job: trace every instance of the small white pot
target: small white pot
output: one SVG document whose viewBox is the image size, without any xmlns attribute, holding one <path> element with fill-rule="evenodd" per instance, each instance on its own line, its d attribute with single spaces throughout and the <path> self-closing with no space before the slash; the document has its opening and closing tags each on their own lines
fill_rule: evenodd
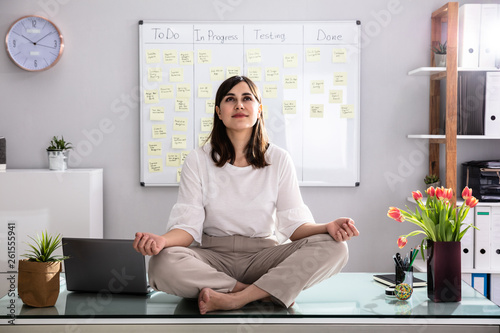
<svg viewBox="0 0 500 333">
<path fill-rule="evenodd" d="M 67 161 L 69 154 L 69 150 L 48 150 L 49 170 L 52 170 L 63 171 L 67 169 Z"/>
<path fill-rule="evenodd" d="M 446 67 L 446 54 L 436 54 L 436 53 L 434 54 L 435 58 L 435 66 L 438 67 Z"/>
</svg>

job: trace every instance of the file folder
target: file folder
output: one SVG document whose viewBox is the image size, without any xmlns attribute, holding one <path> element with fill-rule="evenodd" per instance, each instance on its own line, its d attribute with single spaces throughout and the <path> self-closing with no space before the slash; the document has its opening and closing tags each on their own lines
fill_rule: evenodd
<svg viewBox="0 0 500 333">
<path fill-rule="evenodd" d="M 458 67 L 473 68 L 477 68 L 479 65 L 479 46 L 480 36 L 481 14 L 481 4 L 465 4 L 459 7 L 459 17 L 458 62 Z"/>
<path fill-rule="evenodd" d="M 479 47 L 479 67 L 487 68 L 491 68 L 495 67 L 496 56 L 498 40 L 497 22 L 498 18 L 498 4 L 481 4 L 480 38 Z"/>
<path fill-rule="evenodd" d="M 500 72 L 487 72 L 486 75 L 485 109 L 484 126 L 484 136 L 496 136 L 500 137 Z"/>
<path fill-rule="evenodd" d="M 496 304 L 500 306 L 500 274 L 491 274 L 490 277 L 490 300 Z"/>
<path fill-rule="evenodd" d="M 488 297 L 489 296 L 488 275 L 489 274 L 483 273 L 473 273 L 472 276 L 472 287 L 486 297 Z"/>
<path fill-rule="evenodd" d="M 492 207 L 491 227 L 490 230 L 491 258 L 490 265 L 492 270 L 500 269 L 500 207 Z"/>
<path fill-rule="evenodd" d="M 490 269 L 490 247 L 491 249 L 490 240 L 490 234 L 491 212 L 491 207 L 485 206 L 475 206 L 475 225 L 479 230 L 474 229 L 474 236 L 475 250 L 474 248 L 475 269 Z"/>
<path fill-rule="evenodd" d="M 473 269 L 474 267 L 473 259 L 474 255 L 474 247 L 473 249 L 474 241 L 474 235 L 472 227 L 464 235 L 461 240 L 461 251 L 462 249 L 461 257 L 462 269 Z M 462 228 L 462 231 L 468 224 L 474 224 L 474 219 L 473 208 L 463 221 L 464 225 Z"/>
</svg>

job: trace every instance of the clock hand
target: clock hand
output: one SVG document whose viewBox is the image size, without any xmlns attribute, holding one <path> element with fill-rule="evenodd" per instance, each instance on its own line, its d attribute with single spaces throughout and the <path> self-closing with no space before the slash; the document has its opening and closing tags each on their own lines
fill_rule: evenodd
<svg viewBox="0 0 500 333">
<path fill-rule="evenodd" d="M 49 33 L 44 36 L 38 40 L 34 43 L 35 45 L 43 39 L 52 34 L 53 33 L 55 32 L 53 31 Z"/>
<path fill-rule="evenodd" d="M 36 43 L 35 43 L 26 37 L 27 36 L 22 35 L 20 36 L 26 39 L 33 44 L 36 45 Z"/>
<path fill-rule="evenodd" d="M 41 46 L 53 49 L 56 49 L 56 47 L 54 47 L 46 45 L 41 44 L 37 44 L 37 46 Z"/>
</svg>

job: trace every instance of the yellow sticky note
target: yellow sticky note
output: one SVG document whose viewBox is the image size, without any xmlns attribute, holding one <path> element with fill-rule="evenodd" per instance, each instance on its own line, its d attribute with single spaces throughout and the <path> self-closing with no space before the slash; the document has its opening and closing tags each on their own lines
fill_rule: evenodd
<svg viewBox="0 0 500 333">
<path fill-rule="evenodd" d="M 155 89 L 151 90 L 145 90 L 144 93 L 145 103 L 148 104 L 154 104 L 159 102 L 158 91 Z"/>
<path fill-rule="evenodd" d="M 164 108 L 162 107 L 151 107 L 150 110 L 150 120 L 155 121 L 163 121 L 164 119 Z"/>
<path fill-rule="evenodd" d="M 171 68 L 170 71 L 170 81 L 173 82 L 180 82 L 184 81 L 184 77 L 183 68 Z"/>
<path fill-rule="evenodd" d="M 226 68 L 226 74 L 228 78 L 234 76 L 240 76 L 241 74 L 241 69 L 242 68 L 238 67 L 231 66 Z"/>
<path fill-rule="evenodd" d="M 210 114 L 215 112 L 215 100 L 206 100 L 205 107 L 205 112 Z"/>
<path fill-rule="evenodd" d="M 290 68 L 297 67 L 298 65 L 298 58 L 297 54 L 284 54 L 283 59 L 283 63 L 285 68 Z"/>
<path fill-rule="evenodd" d="M 267 84 L 263 85 L 263 97 L 266 98 L 277 98 L 278 92 L 278 86 L 274 84 Z"/>
<path fill-rule="evenodd" d="M 187 98 L 176 98 L 175 103 L 175 111 L 180 112 L 188 112 L 189 110 L 189 99 Z"/>
<path fill-rule="evenodd" d="M 211 81 L 221 81 L 225 79 L 224 74 L 224 68 L 222 67 L 213 67 L 211 68 L 210 69 L 210 75 Z"/>
<path fill-rule="evenodd" d="M 177 87 L 177 97 L 180 98 L 190 98 L 191 96 L 191 85 L 189 84 L 178 84 Z"/>
<path fill-rule="evenodd" d="M 181 165 L 181 154 L 179 153 L 167 153 L 166 156 L 166 165 L 172 167 L 177 167 Z"/>
<path fill-rule="evenodd" d="M 285 75 L 284 78 L 284 89 L 297 89 L 298 87 L 298 76 L 296 75 Z"/>
<path fill-rule="evenodd" d="M 340 118 L 354 118 L 354 105 L 341 105 L 340 108 Z"/>
<path fill-rule="evenodd" d="M 179 52 L 179 64 L 182 65 L 193 65 L 193 51 L 183 51 Z"/>
<path fill-rule="evenodd" d="M 175 149 L 186 149 L 187 145 L 187 139 L 186 135 L 173 135 L 172 138 L 172 148 Z"/>
<path fill-rule="evenodd" d="M 269 115 L 269 113 L 268 109 L 269 109 L 267 105 L 262 105 L 262 111 L 264 119 L 268 119 Z"/>
<path fill-rule="evenodd" d="M 148 160 L 149 170 L 150 173 L 162 172 L 163 170 L 163 159 L 159 158 L 153 158 Z"/>
<path fill-rule="evenodd" d="M 212 130 L 213 126 L 213 118 L 209 117 L 204 117 L 202 118 L 201 119 L 201 131 L 204 132 L 209 132 Z"/>
<path fill-rule="evenodd" d="M 323 94 L 324 92 L 324 81 L 322 80 L 312 80 L 310 83 L 310 93 L 313 94 Z"/>
<path fill-rule="evenodd" d="M 178 63 L 177 56 L 177 51 L 175 50 L 165 50 L 163 53 L 163 60 L 165 64 L 176 64 Z"/>
<path fill-rule="evenodd" d="M 181 178 L 182 168 L 178 168 L 177 170 L 176 177 L 177 182 L 180 182 Z"/>
<path fill-rule="evenodd" d="M 198 87 L 198 97 L 201 98 L 212 98 L 212 85 L 210 84 L 199 84 Z"/>
<path fill-rule="evenodd" d="M 148 68 L 148 81 L 151 82 L 161 82 L 162 80 L 162 72 L 161 68 Z"/>
<path fill-rule="evenodd" d="M 329 103 L 342 103 L 343 99 L 343 91 L 341 90 L 330 90 L 329 93 Z"/>
<path fill-rule="evenodd" d="M 174 98 L 174 90 L 173 85 L 160 85 L 159 88 L 159 95 L 160 99 L 169 99 Z"/>
<path fill-rule="evenodd" d="M 146 63 L 150 64 L 153 63 L 160 63 L 161 60 L 160 55 L 160 50 L 156 49 L 152 49 L 150 50 L 146 50 Z"/>
<path fill-rule="evenodd" d="M 334 75 L 333 85 L 340 85 L 344 86 L 347 85 L 347 72 L 335 72 Z"/>
<path fill-rule="evenodd" d="M 324 105 L 322 104 L 311 104 L 310 107 L 310 117 L 313 118 L 323 118 L 324 114 Z"/>
<path fill-rule="evenodd" d="M 287 100 L 283 101 L 283 114 L 296 114 L 296 101 L 294 100 Z"/>
<path fill-rule="evenodd" d="M 307 48 L 306 51 L 306 61 L 309 62 L 319 62 L 321 59 L 321 50 L 318 48 Z"/>
<path fill-rule="evenodd" d="M 148 142 L 148 155 L 161 155 L 162 153 L 162 143 L 160 142 Z"/>
<path fill-rule="evenodd" d="M 280 79 L 279 72 L 279 68 L 277 67 L 268 67 L 270 68 L 266 68 L 265 71 L 266 81 L 279 81 Z"/>
<path fill-rule="evenodd" d="M 181 164 L 184 164 L 184 162 L 186 158 L 190 152 L 191 151 L 182 151 L 181 154 Z"/>
<path fill-rule="evenodd" d="M 262 71 L 260 67 L 249 67 L 248 70 L 248 74 L 247 74 L 250 79 L 254 81 L 262 81 Z"/>
<path fill-rule="evenodd" d="M 210 64 L 212 61 L 212 55 L 211 50 L 198 50 L 198 64 Z"/>
<path fill-rule="evenodd" d="M 250 63 L 258 63 L 262 61 L 261 50 L 259 49 L 248 49 L 246 53 L 247 57 L 247 62 Z"/>
<path fill-rule="evenodd" d="M 167 137 L 167 133 L 166 126 L 165 124 L 162 124 L 158 125 L 153 125 L 152 128 L 152 137 L 156 139 L 165 138 Z"/>
<path fill-rule="evenodd" d="M 345 63 L 347 58 L 346 54 L 347 52 L 348 51 L 344 48 L 334 48 L 332 52 L 332 62 L 335 63 Z"/>
<path fill-rule="evenodd" d="M 176 131 L 187 131 L 188 127 L 188 118 L 184 117 L 174 117 L 173 124 L 173 130 Z"/>
<path fill-rule="evenodd" d="M 199 135 L 198 142 L 198 146 L 200 147 L 204 145 L 207 141 L 210 134 L 211 133 L 200 133 Z"/>
</svg>

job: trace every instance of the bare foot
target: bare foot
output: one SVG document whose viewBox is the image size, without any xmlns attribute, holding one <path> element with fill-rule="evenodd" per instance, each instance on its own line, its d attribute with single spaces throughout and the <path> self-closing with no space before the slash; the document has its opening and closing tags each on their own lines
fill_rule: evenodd
<svg viewBox="0 0 500 333">
<path fill-rule="evenodd" d="M 201 314 L 205 314 L 208 312 L 219 310 L 231 310 L 241 308 L 239 307 L 243 306 L 238 304 L 232 294 L 226 294 L 217 292 L 209 288 L 204 288 L 200 293 L 198 298 L 198 302 L 199 308 Z"/>
</svg>

